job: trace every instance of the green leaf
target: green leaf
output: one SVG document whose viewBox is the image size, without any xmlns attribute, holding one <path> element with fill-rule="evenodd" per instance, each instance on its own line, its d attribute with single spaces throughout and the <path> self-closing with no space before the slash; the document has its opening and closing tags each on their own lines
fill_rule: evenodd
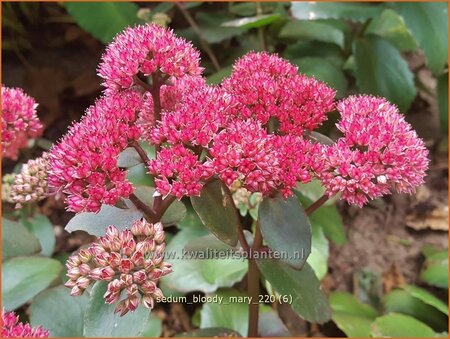
<svg viewBox="0 0 450 339">
<path fill-rule="evenodd" d="M 89 300 L 87 293 L 81 296 L 75 297 L 70 296 L 70 289 L 63 286 L 59 286 L 47 290 L 39 294 L 33 301 L 29 309 L 30 315 L 30 322 L 32 326 L 40 326 L 49 330 L 52 337 L 81 337 L 83 334 L 83 325 L 84 313 Z"/>
<path fill-rule="evenodd" d="M 30 255 L 38 253 L 42 250 L 38 239 L 32 234 L 23 226 L 17 222 L 2 218 L 2 261 L 6 260 L 13 257 Z"/>
<path fill-rule="evenodd" d="M 213 234 L 209 234 L 198 238 L 195 238 L 189 241 L 184 248 L 185 251 L 194 251 L 198 253 L 203 253 L 207 254 L 211 250 L 225 253 L 234 248 L 219 240 Z"/>
<path fill-rule="evenodd" d="M 268 14 L 264 15 L 259 15 L 251 17 L 247 17 L 228 21 L 222 23 L 221 26 L 226 27 L 235 27 L 252 28 L 256 28 L 268 25 L 281 18 L 280 14 Z"/>
<path fill-rule="evenodd" d="M 129 147 L 122 151 L 119 155 L 117 162 L 118 167 L 128 168 L 144 163 L 134 147 Z M 143 142 L 140 143 L 141 148 L 145 151 L 149 159 L 155 159 L 155 150 L 154 146 L 151 146 Z"/>
<path fill-rule="evenodd" d="M 387 313 L 393 312 L 405 314 L 413 317 L 427 324 L 437 330 L 445 330 L 447 323 L 447 317 L 435 308 L 427 304 L 419 298 L 415 297 L 410 292 L 405 290 L 395 289 L 383 297 L 384 308 Z"/>
<path fill-rule="evenodd" d="M 232 70 L 232 66 L 227 66 L 229 67 L 225 67 L 215 73 L 211 75 L 206 78 L 207 83 L 211 85 L 212 84 L 217 84 L 221 83 L 224 78 L 229 76 L 231 74 Z"/>
<path fill-rule="evenodd" d="M 127 168 L 135 166 L 142 163 L 142 160 L 136 150 L 132 147 L 128 147 L 123 151 L 119 154 L 117 161 L 117 166 L 123 168 Z"/>
<path fill-rule="evenodd" d="M 370 337 L 370 332 L 371 324 L 378 315 L 378 312 L 371 306 L 360 302 L 356 297 L 349 293 L 345 292 L 333 292 L 330 296 L 330 301 L 332 309 L 332 318 L 338 327 L 349 337 Z"/>
<path fill-rule="evenodd" d="M 220 180 L 216 180 L 204 186 L 199 197 L 191 197 L 191 202 L 194 209 L 205 226 L 219 239 L 231 246 L 236 246 L 238 239 L 238 226 L 240 222 L 239 216 L 232 199 L 230 195 L 226 193 L 227 189 Z"/>
<path fill-rule="evenodd" d="M 295 189 L 296 193 L 300 200 L 303 205 L 308 206 L 320 198 L 325 194 L 325 189 L 322 185 L 320 180 L 313 179 L 309 183 L 303 184 L 299 183 Z M 336 195 L 326 201 L 322 206 L 334 206 L 339 199 L 338 195 Z M 320 136 L 316 134 L 311 135 L 316 138 L 322 138 L 327 136 Z M 328 143 L 322 142 L 323 145 Z"/>
<path fill-rule="evenodd" d="M 161 2 L 152 9 L 152 12 L 156 13 L 163 12 L 167 12 L 172 9 L 175 5 L 174 3 L 166 2 Z"/>
<path fill-rule="evenodd" d="M 2 304 L 5 309 L 13 310 L 21 306 L 30 300 L 40 292 L 47 288 L 54 280 L 59 278 L 59 275 L 62 270 L 62 264 L 58 261 L 53 259 L 42 257 L 17 257 L 5 262 L 2 267 Z"/>
<path fill-rule="evenodd" d="M 427 291 L 423 289 L 416 286 L 406 284 L 401 286 L 402 289 L 409 293 L 414 297 L 419 299 L 425 303 L 437 309 L 441 312 L 447 315 L 448 315 L 448 306 L 443 302 L 439 299 Z"/>
<path fill-rule="evenodd" d="M 296 270 L 281 261 L 265 259 L 266 260 L 258 260 L 257 263 L 263 275 L 280 295 L 285 295 L 292 296 L 292 301 L 291 306 L 295 312 L 306 320 L 311 322 L 324 323 L 331 318 L 331 310 L 326 297 L 320 286 L 320 283 L 310 266 L 306 263 L 302 270 Z"/>
<path fill-rule="evenodd" d="M 330 202 L 325 203 L 317 212 L 310 215 L 309 218 L 311 225 L 319 225 L 322 229 L 327 238 L 328 238 L 336 244 L 341 245 L 345 244 L 347 240 L 343 223 L 338 209 L 333 205 L 327 205 L 334 202 L 335 198 L 332 198 Z M 308 206 L 318 199 L 321 195 L 323 188 L 313 181 L 311 183 L 299 185 L 295 193 L 298 198 L 303 205 Z"/>
<path fill-rule="evenodd" d="M 248 303 L 240 302 L 232 298 L 244 298 L 246 295 L 235 290 L 230 289 L 228 290 L 222 290 L 213 295 L 208 296 L 212 298 L 223 298 L 223 300 L 217 299 L 217 301 L 204 303 L 201 312 L 201 321 L 200 328 L 221 327 L 229 328 L 236 331 L 246 337 L 248 329 Z"/>
<path fill-rule="evenodd" d="M 129 207 L 124 209 L 113 206 L 103 205 L 98 213 L 94 213 L 88 212 L 76 214 L 69 222 L 64 229 L 70 233 L 81 230 L 96 236 L 100 236 L 104 235 L 105 228 L 110 225 L 114 225 L 120 230 L 130 228 L 133 222 L 143 217 L 144 213 L 136 208 L 130 200 L 125 199 L 125 204 Z M 181 201 L 175 201 L 169 207 L 162 217 L 161 221 L 165 226 L 172 225 L 184 218 L 186 209 Z M 136 188 L 134 194 L 142 201 L 149 206 L 152 206 L 154 189 L 150 187 L 141 186 Z"/>
<path fill-rule="evenodd" d="M 411 51 L 417 49 L 417 42 L 406 26 L 402 17 L 394 11 L 390 9 L 386 9 L 378 16 L 371 21 L 364 34 L 375 34 L 384 38 L 401 51 Z"/>
<path fill-rule="evenodd" d="M 170 256 L 166 256 L 166 260 L 173 264 L 173 272 L 162 278 L 162 282 L 169 288 L 178 291 L 184 292 L 201 291 L 205 293 L 213 292 L 220 287 L 230 287 L 235 283 L 241 280 L 247 271 L 247 265 L 246 261 L 239 258 L 206 259 L 203 252 L 191 251 L 186 252 L 184 248 L 189 242 L 193 240 L 209 234 L 206 229 L 197 227 L 186 227 L 176 234 L 169 243 L 166 251 Z"/>
<path fill-rule="evenodd" d="M 183 228 L 194 228 L 204 230 L 204 227 L 200 219 L 194 209 L 190 206 L 187 207 L 186 215 L 184 218 L 177 223 L 178 228 L 182 229 Z"/>
<path fill-rule="evenodd" d="M 87 3 L 75 2 L 66 2 L 65 6 L 69 14 L 74 18 L 78 25 L 98 39 L 105 43 L 111 42 L 114 36 L 128 26 L 133 26 L 137 23 L 141 22 L 136 15 L 139 8 L 135 3 L 129 2 L 91 2 Z"/>
<path fill-rule="evenodd" d="M 343 48 L 344 46 L 344 34 L 341 30 L 336 28 L 331 25 L 324 23 L 309 21 L 290 21 L 282 28 L 279 34 L 279 38 L 283 38 L 301 40 L 315 40 L 325 42 L 333 43 Z"/>
<path fill-rule="evenodd" d="M 407 112 L 416 95 L 412 72 L 410 71 L 406 62 L 395 47 L 385 40 L 377 36 L 368 36 L 364 38 L 356 40 L 354 44 L 354 50 L 356 69 L 356 79 L 360 90 L 374 95 L 379 95 L 385 97 L 392 102 L 398 105 L 400 111 Z"/>
<path fill-rule="evenodd" d="M 323 206 L 317 213 L 313 213 L 309 218 L 311 224 L 317 224 L 321 226 L 326 236 L 337 245 L 341 245 L 346 244 L 347 240 L 343 223 L 340 215 L 336 207 L 337 206 Z"/>
<path fill-rule="evenodd" d="M 231 337 L 229 338 L 236 337 L 241 337 L 241 335 L 237 332 L 233 330 L 220 327 L 214 327 L 212 328 L 207 328 L 199 329 L 192 331 L 188 332 L 184 332 L 176 335 L 173 337 L 184 338 L 193 338 L 197 337 L 200 338 L 211 338 L 215 337 L 222 338 Z"/>
<path fill-rule="evenodd" d="M 254 16 L 256 13 L 256 4 L 251 2 L 240 2 L 242 3 L 231 2 L 230 5 L 230 12 L 234 14 L 234 15 L 243 16 Z"/>
<path fill-rule="evenodd" d="M 259 303 L 259 300 L 252 300 L 245 294 L 233 289 L 222 289 L 214 294 L 208 295 L 211 301 L 204 304 L 201 310 L 201 321 L 200 328 L 222 327 L 234 330 L 242 335 L 247 335 L 248 329 L 249 303 Z M 275 312 L 269 307 L 261 303 L 259 306 L 260 312 L 259 331 L 261 335 L 268 334 L 272 331 L 277 332 L 280 327 L 285 329 Z M 268 326 L 273 325 L 273 328 L 267 328 Z"/>
<path fill-rule="evenodd" d="M 341 69 L 329 61 L 323 58 L 305 57 L 307 58 L 295 59 L 291 62 L 299 67 L 299 71 L 304 74 L 308 76 L 314 76 L 318 80 L 324 82 L 332 88 L 336 89 L 338 97 L 342 97 L 346 94 L 347 86 L 347 81 L 344 74 Z"/>
<path fill-rule="evenodd" d="M 420 279 L 431 285 L 443 288 L 448 288 L 448 249 L 445 250 L 428 254 L 420 275 Z"/>
<path fill-rule="evenodd" d="M 296 269 L 301 269 L 311 252 L 311 226 L 303 208 L 296 197 L 291 197 L 285 200 L 280 196 L 273 198 L 266 197 L 260 205 L 258 217 L 261 227 L 261 231 L 264 239 L 272 250 L 280 253 L 281 257 L 280 259 Z"/>
<path fill-rule="evenodd" d="M 440 120 L 441 128 L 444 132 L 448 132 L 448 82 L 449 80 L 448 73 L 443 73 L 438 79 L 437 91 L 438 101 L 440 116 Z"/>
<path fill-rule="evenodd" d="M 427 260 L 440 260 L 447 259 L 448 257 L 448 248 L 444 249 L 441 249 L 437 247 L 427 244 L 426 244 L 421 248 L 421 252 L 423 253 Z"/>
<path fill-rule="evenodd" d="M 436 2 L 417 2 L 415 3 L 393 3 L 392 5 L 403 17 L 407 26 L 415 37 L 420 47 L 424 50 L 428 65 L 435 75 L 439 75 L 444 68 L 448 58 L 448 4 L 445 2 L 440 3 Z"/>
<path fill-rule="evenodd" d="M 323 277 L 327 274 L 328 270 L 329 244 L 325 236 L 322 229 L 319 225 L 312 225 L 312 242 L 311 253 L 306 262 L 311 266 L 319 280 L 323 279 Z"/>
<path fill-rule="evenodd" d="M 286 337 L 292 337 L 284 324 L 278 315 L 279 314 L 265 305 L 260 311 L 258 328 L 258 332 L 261 337 L 271 337 L 275 338 Z"/>
<path fill-rule="evenodd" d="M 333 292 L 330 296 L 330 301 L 333 312 L 341 312 L 359 315 L 369 318 L 374 318 L 378 316 L 378 312 L 371 306 L 367 304 L 362 303 L 353 295 L 349 293 L 345 292 Z"/>
<path fill-rule="evenodd" d="M 334 44 L 317 41 L 299 41 L 295 43 L 288 45 L 282 53 L 283 57 L 291 60 L 300 58 L 309 57 L 316 57 L 323 58 L 329 61 L 338 67 L 342 67 L 345 61 L 341 51 L 340 47 Z"/>
<path fill-rule="evenodd" d="M 216 12 L 198 12 L 195 17 L 198 25 L 203 34 L 203 38 L 209 43 L 219 43 L 225 40 L 241 34 L 247 29 L 243 27 L 221 27 L 222 23 L 230 20 L 230 18 L 227 14 L 223 12 Z"/>
<path fill-rule="evenodd" d="M 90 299 L 85 313 L 84 322 L 84 328 L 83 333 L 85 337 L 133 337 L 140 336 L 143 332 L 149 320 L 150 311 L 141 305 L 132 313 L 130 312 L 121 318 L 118 313 L 114 314 L 115 305 L 107 305 L 103 297 L 107 289 L 108 282 L 97 281 L 92 289 Z"/>
<path fill-rule="evenodd" d="M 425 337 L 429 338 L 432 337 L 436 337 L 436 333 L 427 325 L 409 316 L 395 313 L 391 313 L 375 319 L 371 329 L 371 335 L 374 337 L 409 337 L 414 338 Z"/>
<path fill-rule="evenodd" d="M 68 223 L 65 228 L 66 231 L 70 233 L 76 231 L 84 231 L 95 236 L 100 236 L 104 235 L 106 226 L 115 225 L 119 230 L 123 230 L 126 228 L 130 228 L 133 222 L 143 217 L 143 212 L 134 207 L 127 209 L 123 209 L 107 205 L 103 205 L 98 213 L 91 213 L 89 212 L 76 214 Z"/>
<path fill-rule="evenodd" d="M 376 16 L 382 11 L 383 7 L 379 5 L 368 4 L 355 2 L 353 3 L 331 2 L 292 2 L 291 11 L 294 18 L 305 20 L 327 19 L 331 18 L 340 19 L 345 19 L 357 22 L 362 22 L 368 19 Z"/>
<path fill-rule="evenodd" d="M 426 244 L 422 246 L 421 251 L 424 256 L 428 259 L 431 257 L 440 253 L 439 256 L 443 258 L 441 259 L 445 259 L 447 256 L 447 250 L 443 250 L 439 248 L 429 244 Z"/>
<path fill-rule="evenodd" d="M 154 314 L 150 314 L 150 317 L 146 326 L 141 336 L 145 338 L 156 338 L 161 336 L 162 332 L 162 320 Z"/>
<path fill-rule="evenodd" d="M 169 207 L 162 217 L 161 222 L 166 226 L 175 224 L 183 219 L 186 215 L 186 208 L 182 202 L 176 199 Z M 134 194 L 143 202 L 148 206 L 153 206 L 154 197 L 155 188 L 144 186 L 140 186 L 135 188 Z M 134 204 L 129 200 L 125 200 L 126 205 L 130 208 L 135 208 Z"/>
<path fill-rule="evenodd" d="M 22 224 L 34 235 L 39 239 L 40 245 L 42 249 L 41 254 L 47 256 L 52 256 L 55 246 L 56 240 L 52 225 L 49 219 L 45 215 L 39 214 L 30 219 L 22 219 Z"/>
<path fill-rule="evenodd" d="M 145 164 L 141 163 L 139 164 L 131 167 L 127 169 L 126 179 L 131 182 L 134 186 L 154 186 L 154 181 L 152 177 L 147 173 L 148 171 L 146 168 Z"/>
</svg>

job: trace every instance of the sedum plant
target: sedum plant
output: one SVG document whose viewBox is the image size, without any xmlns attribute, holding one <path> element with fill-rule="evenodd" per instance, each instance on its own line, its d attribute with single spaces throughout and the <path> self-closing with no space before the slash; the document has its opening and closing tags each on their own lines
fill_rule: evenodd
<svg viewBox="0 0 450 339">
<path fill-rule="evenodd" d="M 233 250 L 248 261 L 248 296 L 254 301 L 248 305 L 248 336 L 258 336 L 260 279 L 270 284 L 279 296 L 288 300 L 299 315 L 312 322 L 322 323 L 329 320 L 331 311 L 318 280 L 306 261 L 311 251 L 311 228 L 308 217 L 335 195 L 350 203 L 361 207 L 370 200 L 395 192 L 410 193 L 423 182 L 429 161 L 425 145 L 394 105 L 382 98 L 365 95 L 348 97 L 336 102 L 336 92 L 326 84 L 299 73 L 298 68 L 275 54 L 250 52 L 236 61 L 230 76 L 217 85 L 207 85 L 200 66 L 200 53 L 187 41 L 174 35 L 172 31 L 151 23 L 126 29 L 107 47 L 97 70 L 103 81 L 104 93 L 47 154 L 24 167 L 13 192 L 24 199 L 37 200 L 45 194 L 58 194 L 64 198 L 68 210 L 77 213 L 69 224 L 71 230 L 82 229 L 98 237 L 97 241 L 67 259 L 67 285 L 75 297 L 86 291 L 92 296 L 102 292 L 102 304 L 111 304 L 120 316 L 146 308 L 151 309 L 164 294 L 157 284 L 161 277 L 177 272 L 177 266 L 165 261 L 165 227 L 178 222 L 184 215 L 182 202 L 188 199 L 199 218 L 214 237 L 194 239 L 196 249 L 206 250 L 212 245 Z M 311 180 L 319 181 L 326 192 L 321 198 L 303 207 L 295 193 Z M 341 117 L 337 125 L 343 135 L 335 142 L 315 131 L 333 110 L 338 110 Z M 147 178 L 136 181 L 129 172 L 137 164 L 143 164 Z M 249 209 L 255 221 L 251 223 L 239 214 L 238 207 L 244 216 Z M 41 175 L 43 168 L 48 175 Z"/>
</svg>

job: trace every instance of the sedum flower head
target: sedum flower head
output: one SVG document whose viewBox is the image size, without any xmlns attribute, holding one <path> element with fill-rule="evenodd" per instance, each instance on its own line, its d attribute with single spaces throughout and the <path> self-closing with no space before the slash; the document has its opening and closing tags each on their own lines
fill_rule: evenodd
<svg viewBox="0 0 450 339">
<path fill-rule="evenodd" d="M 68 210 L 76 212 L 98 212 L 102 204 L 114 205 L 122 197 L 126 198 L 133 192 L 133 187 L 126 179 L 126 172 L 117 166 L 117 160 L 119 153 L 125 149 L 131 141 L 137 140 L 140 136 L 140 129 L 135 123 L 137 115 L 143 106 L 143 100 L 141 94 L 132 90 L 115 95 L 104 97 L 98 100 L 95 105 L 90 107 L 81 121 L 73 125 L 59 143 L 52 148 L 50 155 L 49 188 L 65 194 Z"/>
<path fill-rule="evenodd" d="M 28 140 L 39 136 L 42 132 L 43 127 L 36 113 L 36 109 L 37 105 L 34 99 L 29 96 L 19 88 L 9 88 L 2 85 L 2 156 L 16 161 L 20 149 L 28 147 Z"/>
<path fill-rule="evenodd" d="M 43 329 L 39 326 L 35 328 L 31 327 L 31 324 L 19 322 L 19 316 L 12 312 L 8 312 L 4 309 L 2 309 L 2 323 L 1 338 L 45 338 L 49 337 L 49 331 Z"/>
<path fill-rule="evenodd" d="M 221 179 L 226 185 L 231 186 L 237 179 L 241 182 L 242 186 L 253 192 L 269 193 L 276 185 L 276 181 L 280 180 L 279 161 L 277 155 L 277 151 L 272 147 L 275 136 L 269 135 L 261 126 L 259 122 L 250 119 L 245 121 L 237 120 L 230 125 L 215 136 L 212 146 L 209 151 L 213 159 L 214 172 L 218 174 Z"/>
<path fill-rule="evenodd" d="M 181 143 L 193 146 L 198 146 L 207 147 L 216 133 L 222 128 L 224 128 L 233 115 L 236 110 L 236 103 L 231 96 L 225 92 L 218 86 L 208 86 L 205 84 L 197 84 L 197 86 L 190 89 L 189 95 L 184 94 L 184 96 L 180 103 L 172 110 L 167 110 L 162 113 L 161 120 L 152 132 L 152 142 L 158 144 L 158 143 L 167 142 L 171 144 Z"/>
<path fill-rule="evenodd" d="M 201 75 L 202 69 L 199 65 L 199 52 L 188 42 L 181 38 L 176 37 L 171 30 L 165 28 L 154 24 L 146 24 L 127 29 L 117 35 L 112 43 L 108 46 L 106 51 L 102 57 L 102 61 L 99 66 L 98 73 L 104 80 L 103 84 L 106 88 L 106 93 L 114 93 L 121 89 L 126 89 L 131 87 L 135 82 L 135 76 L 149 76 L 158 72 L 162 73 L 168 76 L 181 77 L 188 75 Z"/>
<path fill-rule="evenodd" d="M 291 135 L 281 136 L 270 134 L 255 120 L 249 119 L 245 121 L 239 120 L 234 121 L 215 136 L 212 145 L 209 150 L 211 155 L 215 173 L 217 173 L 224 183 L 231 187 L 238 179 L 242 186 L 252 192 L 260 192 L 264 195 L 270 195 L 279 189 L 285 197 L 292 195 L 292 190 L 296 185 L 298 181 L 305 183 L 310 181 L 314 160 L 313 156 L 317 153 L 317 147 L 300 137 Z"/>
<path fill-rule="evenodd" d="M 223 81 L 223 87 L 241 103 L 240 114 L 243 118 L 253 117 L 265 126 L 271 118 L 278 120 L 280 131 L 302 136 L 304 129 L 311 130 L 317 128 L 326 118 L 325 113 L 334 109 L 334 103 L 335 91 L 324 84 L 311 78 L 298 74 L 297 68 L 284 59 L 272 54 L 262 52 L 258 53 L 249 53 L 240 59 L 234 64 L 231 76 Z"/>
<path fill-rule="evenodd" d="M 199 76 L 186 76 L 182 78 L 175 78 L 173 77 L 166 82 L 166 84 L 162 85 L 160 91 L 160 100 L 163 120 L 166 115 L 170 115 L 173 111 L 181 109 L 184 102 L 193 92 L 195 93 L 206 87 L 206 82 L 204 78 Z M 146 106 L 148 109 L 141 111 L 138 118 L 137 123 L 140 127 L 142 132 L 142 139 L 148 141 L 153 144 L 159 144 L 163 141 L 164 137 L 161 129 L 164 128 L 165 124 L 160 122 L 155 127 L 155 122 L 153 106 L 153 99 L 149 92 L 144 94 L 146 101 Z M 168 127 L 165 128 L 167 131 Z"/>
<path fill-rule="evenodd" d="M 396 107 L 384 99 L 371 96 L 352 96 L 338 103 L 338 109 L 341 114 L 341 119 L 337 125 L 344 135 L 336 144 L 323 147 L 321 169 L 317 172 L 329 195 L 342 191 L 342 198 L 353 204 L 361 206 L 371 199 L 377 198 L 395 191 L 402 193 L 413 193 L 416 187 L 422 184 L 429 164 L 428 153 L 423 141 L 405 120 Z"/>
<path fill-rule="evenodd" d="M 154 174 L 156 187 L 159 193 L 163 195 L 171 194 L 180 199 L 184 196 L 197 196 L 199 195 L 205 181 L 213 175 L 212 167 L 209 161 L 202 163 L 194 152 L 180 144 L 164 147 L 158 153 L 156 159 L 150 160 L 148 164 L 149 173 Z"/>
<path fill-rule="evenodd" d="M 130 229 L 120 231 L 114 226 L 107 227 L 105 236 L 101 237 L 86 249 L 82 249 L 76 254 L 69 257 L 66 264 L 68 271 L 67 275 L 69 279 L 64 286 L 71 288 L 71 296 L 81 295 L 90 284 L 95 281 L 104 281 L 108 282 L 107 290 L 104 296 L 105 302 L 109 304 L 119 303 L 114 311 L 122 316 L 130 311 L 134 312 L 140 303 L 146 308 L 153 309 L 155 300 L 163 296 L 162 292 L 157 286 L 159 279 L 172 272 L 171 264 L 163 262 L 165 250 L 164 232 L 162 223 L 149 224 L 146 219 L 134 221 Z"/>
<path fill-rule="evenodd" d="M 47 190 L 48 184 L 47 180 L 49 168 L 49 164 L 48 153 L 44 152 L 42 156 L 34 160 L 30 160 L 22 166 L 21 172 L 15 176 L 14 183 L 11 189 L 11 198 L 12 202 L 16 203 L 16 208 L 20 208 L 25 203 L 39 201 L 47 197 Z"/>
</svg>

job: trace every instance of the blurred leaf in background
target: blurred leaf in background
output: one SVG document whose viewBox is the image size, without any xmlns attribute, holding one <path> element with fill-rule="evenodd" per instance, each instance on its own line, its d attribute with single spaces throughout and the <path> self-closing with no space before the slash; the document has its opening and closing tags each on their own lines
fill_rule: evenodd
<svg viewBox="0 0 450 339">
<path fill-rule="evenodd" d="M 143 22 L 137 18 L 137 13 L 139 8 L 138 5 L 132 2 L 66 2 L 64 4 L 69 14 L 74 18 L 78 25 L 90 33 L 104 43 L 108 43 L 111 42 L 115 35 L 126 27 L 141 23 Z"/>
<path fill-rule="evenodd" d="M 413 79 L 413 73 L 409 70 L 408 65 L 401 55 L 398 50 L 387 41 L 377 36 L 368 35 L 366 37 L 356 40 L 354 44 L 354 52 L 356 68 L 356 77 L 359 88 L 363 92 L 378 95 L 385 97 L 390 101 L 396 103 L 402 112 L 407 112 L 416 95 L 416 90 Z"/>
</svg>

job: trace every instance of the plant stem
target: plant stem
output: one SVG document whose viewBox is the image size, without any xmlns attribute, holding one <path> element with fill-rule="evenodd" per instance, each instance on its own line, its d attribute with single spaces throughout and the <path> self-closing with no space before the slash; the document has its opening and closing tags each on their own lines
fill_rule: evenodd
<svg viewBox="0 0 450 339">
<path fill-rule="evenodd" d="M 155 122 L 161 119 L 161 108 L 160 93 L 160 89 L 162 84 L 160 81 L 158 74 L 153 74 L 152 77 L 152 86 L 150 92 L 152 96 L 154 108 L 154 114 Z"/>
<path fill-rule="evenodd" d="M 259 310 L 260 276 L 260 272 L 255 260 L 253 257 L 253 252 L 258 252 L 262 244 L 263 240 L 262 235 L 260 229 L 260 225 L 258 221 L 256 225 L 255 235 L 249 259 L 248 284 L 248 294 L 251 299 L 251 302 L 249 306 L 249 314 L 248 333 L 248 337 L 258 337 Z"/>
<path fill-rule="evenodd" d="M 244 232 L 243 227 L 241 222 L 239 220 L 237 227 L 238 231 L 238 235 L 239 241 L 243 249 L 247 254 L 251 254 L 250 247 L 247 242 Z M 230 190 L 227 185 L 223 184 L 223 188 L 225 192 L 229 198 L 234 209 L 237 210 Z"/>
<path fill-rule="evenodd" d="M 329 198 L 327 195 L 324 195 L 320 198 L 306 209 L 306 215 L 308 216 L 310 215 L 326 202 Z"/>
<path fill-rule="evenodd" d="M 165 212 L 173 202 L 175 200 L 175 196 L 169 196 L 163 199 L 161 195 L 154 197 L 153 206 L 148 206 L 138 198 L 135 194 L 131 194 L 130 199 L 135 206 L 146 214 L 147 217 L 153 222 L 159 222 Z M 160 88 L 165 82 L 169 78 L 158 72 L 152 75 L 152 86 L 146 83 L 135 75 L 135 82 L 151 93 L 153 101 L 154 115 L 155 122 L 161 119 L 161 112 L 162 110 L 160 96 Z M 137 152 L 146 166 L 150 159 L 144 149 L 140 146 L 138 142 L 134 140 L 130 144 Z M 156 155 L 162 146 L 156 145 L 155 149 Z"/>
<path fill-rule="evenodd" d="M 145 215 L 149 218 L 151 222 L 157 222 L 157 216 L 152 209 L 143 202 L 133 193 L 132 193 L 129 198 L 134 205 L 140 210 L 145 213 Z"/>
<path fill-rule="evenodd" d="M 214 53 L 205 39 L 201 30 L 187 9 L 185 8 L 183 3 L 177 2 L 176 1 L 176 5 L 179 9 L 192 28 L 193 30 L 198 36 L 202 47 L 207 54 L 211 61 L 216 71 L 220 71 L 221 67 Z"/>
<path fill-rule="evenodd" d="M 137 152 L 145 165 L 146 166 L 150 159 L 148 157 L 146 152 L 145 151 L 136 140 L 133 140 L 130 144 L 130 146 L 134 148 Z"/>
<path fill-rule="evenodd" d="M 150 92 L 152 96 L 154 109 L 154 117 L 155 123 L 161 119 L 161 109 L 162 111 L 160 96 L 160 90 L 162 83 L 163 85 L 164 80 L 159 78 L 159 76 L 157 73 L 152 75 L 152 88 Z M 154 212 L 159 211 L 162 203 L 162 197 L 163 196 L 159 195 L 154 198 L 153 206 L 152 207 Z M 161 145 L 155 145 L 155 155 L 157 156 L 161 148 Z M 163 80 L 162 82 L 159 80 Z"/>
<path fill-rule="evenodd" d="M 177 198 L 171 194 L 164 199 L 161 200 L 161 202 L 158 207 L 155 211 L 157 219 L 160 220 L 166 211 L 175 200 Z"/>
<path fill-rule="evenodd" d="M 137 75 L 133 77 L 134 82 L 138 85 L 142 87 L 144 89 L 148 91 L 151 91 L 152 87 L 144 81 L 141 79 L 140 79 Z"/>
</svg>

